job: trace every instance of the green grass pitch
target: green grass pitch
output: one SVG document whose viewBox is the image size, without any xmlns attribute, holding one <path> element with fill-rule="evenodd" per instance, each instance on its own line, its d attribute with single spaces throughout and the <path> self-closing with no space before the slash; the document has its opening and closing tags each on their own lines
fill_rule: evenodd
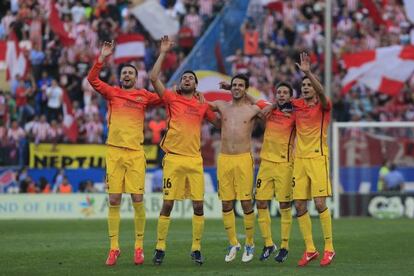
<svg viewBox="0 0 414 276">
<path fill-rule="evenodd" d="M 202 246 L 202 251 L 206 262 L 200 267 L 192 263 L 189 256 L 191 243 L 191 220 L 172 220 L 168 237 L 166 256 L 161 266 L 153 266 L 152 255 L 155 244 L 156 232 L 156 220 L 147 220 L 145 243 L 145 265 L 135 266 L 133 262 L 133 241 L 134 233 L 132 220 L 121 220 L 120 244 L 122 253 L 116 266 L 107 268 L 104 264 L 108 250 L 106 220 L 0 220 L 1 247 L 0 268 L 0 275 L 188 275 L 192 274 L 203 275 L 268 275 L 272 274 L 291 275 L 414 275 L 414 221 L 409 219 L 391 220 L 378 220 L 367 218 L 333 220 L 334 234 L 334 244 L 337 254 L 336 258 L 331 266 L 324 268 L 319 267 L 319 261 L 313 262 L 305 268 L 298 268 L 296 264 L 305 248 L 295 218 L 292 228 L 289 257 L 286 263 L 278 264 L 272 258 L 263 263 L 258 260 L 263 244 L 257 224 L 255 237 L 256 247 L 255 258 L 252 262 L 245 264 L 241 262 L 241 251 L 234 262 L 227 264 L 223 260 L 228 245 L 222 222 L 218 220 L 206 220 Z M 320 252 L 324 251 L 319 220 L 314 218 L 313 225 L 315 243 Z M 279 219 L 274 219 L 272 225 L 274 241 L 279 241 Z M 242 233 L 242 219 L 237 219 L 240 243 L 244 241 Z"/>
</svg>

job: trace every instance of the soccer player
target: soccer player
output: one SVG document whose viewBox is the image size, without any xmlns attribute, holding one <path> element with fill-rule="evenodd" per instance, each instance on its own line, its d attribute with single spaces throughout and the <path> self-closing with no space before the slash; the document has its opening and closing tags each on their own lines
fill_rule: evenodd
<svg viewBox="0 0 414 276">
<path fill-rule="evenodd" d="M 255 196 L 258 213 L 258 221 L 260 230 L 265 243 L 260 260 L 267 260 L 277 247 L 273 243 L 271 231 L 271 221 L 268 206 L 268 201 L 275 197 L 279 203 L 281 216 L 281 243 L 280 250 L 274 259 L 280 263 L 286 261 L 288 254 L 288 245 L 292 220 L 291 209 L 292 197 L 293 147 L 296 133 L 295 124 L 295 115 L 292 111 L 291 97 L 293 96 L 293 88 L 288 82 L 279 82 L 276 87 L 276 100 L 275 107 L 267 118 L 265 128 L 264 138 L 260 156 L 261 162 L 256 182 L 256 192 Z M 269 105 L 264 101 L 258 101 L 256 104 L 262 109 Z"/>
<path fill-rule="evenodd" d="M 120 253 L 118 240 L 120 219 L 120 205 L 123 192 L 130 193 L 135 211 L 134 219 L 135 229 L 135 244 L 134 261 L 138 266 L 144 262 L 143 242 L 145 225 L 145 209 L 143 201 L 146 161 L 143 148 L 143 132 L 145 109 L 147 105 L 159 103 L 160 99 L 157 94 L 141 89 L 134 89 L 137 77 L 137 71 L 135 67 L 129 64 L 121 66 L 120 79 L 121 87 L 112 87 L 99 79 L 99 74 L 104 64 L 105 59 L 113 53 L 114 46 L 113 42 L 104 42 L 100 55 L 89 73 L 87 78 L 93 88 L 101 94 L 108 101 L 108 120 L 109 132 L 107 141 L 106 168 L 106 183 L 108 188 L 109 198 L 108 224 L 110 243 L 110 251 L 106 262 L 108 266 L 115 265 Z"/>
<path fill-rule="evenodd" d="M 305 242 L 306 250 L 298 263 L 299 266 L 305 266 L 311 261 L 318 258 L 319 254 L 314 245 L 312 235 L 312 229 L 311 220 L 307 208 L 307 201 L 313 198 L 317 209 L 319 213 L 325 244 L 324 256 L 320 262 L 320 266 L 326 266 L 330 264 L 335 255 L 332 238 L 332 229 L 331 216 L 329 210 L 326 205 L 326 198 L 332 195 L 331 186 L 329 176 L 329 157 L 327 141 L 327 133 L 331 114 L 332 104 L 324 94 L 324 90 L 321 84 L 310 70 L 310 57 L 305 53 L 300 53 L 300 64 L 296 63 L 298 67 L 305 75 L 303 78 L 301 87 L 302 99 L 291 100 L 296 114 L 297 143 L 295 150 L 295 155 L 293 175 L 293 196 L 297 212 L 297 216 L 301 232 Z"/>
<path fill-rule="evenodd" d="M 230 245 L 225 260 L 227 263 L 233 261 L 241 247 L 236 235 L 236 230 L 234 208 L 234 200 L 240 200 L 244 214 L 244 222 L 246 237 L 242 262 L 248 262 L 253 259 L 254 249 L 254 227 L 255 219 L 252 201 L 253 177 L 254 166 L 253 159 L 251 155 L 251 136 L 254 124 L 254 119 L 259 115 L 260 111 L 259 107 L 250 103 L 247 99 L 246 95 L 249 85 L 249 81 L 247 77 L 243 75 L 235 75 L 231 81 L 231 86 L 232 102 L 217 101 L 209 103 L 212 110 L 217 111 L 221 114 L 221 151 L 218 157 L 217 166 L 218 186 L 219 196 L 222 201 L 222 206 L 224 226 L 227 233 Z"/>
<path fill-rule="evenodd" d="M 204 199 L 204 185 L 203 162 L 200 151 L 201 125 L 205 117 L 211 122 L 217 122 L 216 114 L 210 110 L 207 103 L 201 103 L 195 96 L 198 81 L 194 72 L 188 70 L 182 74 L 180 84 L 177 93 L 167 90 L 158 77 L 167 52 L 172 48 L 173 42 L 165 35 L 161 40 L 160 54 L 150 75 L 151 82 L 155 89 L 166 105 L 169 118 L 167 131 L 160 144 L 166 154 L 163 160 L 163 204 L 157 227 L 157 242 L 153 262 L 160 265 L 163 261 L 165 255 L 167 234 L 170 222 L 170 216 L 175 200 L 181 200 L 190 197 L 193 203 L 194 214 L 192 220 L 193 234 L 191 256 L 195 263 L 200 265 L 204 262 L 201 253 L 201 241 L 204 225 L 203 203 Z"/>
</svg>

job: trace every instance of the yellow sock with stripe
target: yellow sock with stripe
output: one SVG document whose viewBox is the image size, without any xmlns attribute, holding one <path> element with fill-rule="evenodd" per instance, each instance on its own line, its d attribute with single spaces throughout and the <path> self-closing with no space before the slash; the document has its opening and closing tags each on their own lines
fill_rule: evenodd
<svg viewBox="0 0 414 276">
<path fill-rule="evenodd" d="M 161 215 L 160 216 L 158 220 L 157 233 L 157 240 L 156 249 L 165 251 L 166 247 L 166 240 L 168 232 L 168 230 L 170 222 L 170 217 L 169 217 Z"/>
<path fill-rule="evenodd" d="M 271 230 L 271 223 L 270 214 L 268 208 L 264 209 L 258 209 L 260 208 L 257 209 L 258 213 L 258 220 L 259 228 L 261 232 L 266 247 L 272 246 L 274 244 L 272 239 Z"/>
<path fill-rule="evenodd" d="M 326 210 L 319 214 L 322 229 L 325 243 L 325 250 L 328 251 L 334 251 L 333 245 L 332 226 L 332 221 L 330 212 L 328 208 Z"/>
<path fill-rule="evenodd" d="M 250 213 L 246 214 L 244 214 L 244 222 L 246 239 L 245 244 L 248 245 L 254 245 L 254 233 L 255 215 L 253 209 Z"/>
<path fill-rule="evenodd" d="M 238 241 L 236 235 L 235 215 L 233 210 L 232 210 L 228 212 L 223 212 L 223 220 L 225 229 L 227 233 L 228 238 L 230 245 L 237 245 L 238 243 Z"/>
<path fill-rule="evenodd" d="M 309 213 L 307 211 L 305 214 L 299 217 L 298 216 L 298 221 L 302 235 L 304 239 L 306 247 L 306 251 L 309 252 L 314 252 L 317 250 L 316 249 L 313 242 L 312 231 L 312 225 Z"/>
<path fill-rule="evenodd" d="M 201 240 L 204 229 L 204 215 L 196 215 L 194 214 L 192 218 L 192 247 L 191 251 L 201 250 Z"/>
<path fill-rule="evenodd" d="M 292 220 L 291 208 L 288 208 L 284 209 L 280 209 L 281 217 L 281 248 L 289 249 L 289 242 L 290 234 L 291 230 Z"/>
<path fill-rule="evenodd" d="M 144 232 L 145 228 L 146 219 L 145 214 L 145 209 L 144 202 L 137 202 L 132 204 L 135 211 L 134 215 L 135 235 L 135 249 L 139 248 L 143 249 Z"/>
<path fill-rule="evenodd" d="M 110 248 L 113 249 L 119 249 L 119 235 L 120 215 L 120 205 L 109 205 L 108 210 L 108 230 L 110 241 Z"/>
</svg>

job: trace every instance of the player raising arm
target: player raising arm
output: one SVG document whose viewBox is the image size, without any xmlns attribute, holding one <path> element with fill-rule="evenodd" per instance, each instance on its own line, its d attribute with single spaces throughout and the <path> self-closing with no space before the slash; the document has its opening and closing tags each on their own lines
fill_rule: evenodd
<svg viewBox="0 0 414 276">
<path fill-rule="evenodd" d="M 165 255 L 167 234 L 170 222 L 170 216 L 175 200 L 182 200 L 188 197 L 192 199 L 194 214 L 192 219 L 193 237 L 191 251 L 191 258 L 197 264 L 203 264 L 203 259 L 201 253 L 201 241 L 204 225 L 203 203 L 204 199 L 204 185 L 203 162 L 200 150 L 201 128 L 204 117 L 211 122 L 217 122 L 216 114 L 210 110 L 208 104 L 200 102 L 195 96 L 198 79 L 194 72 L 186 71 L 182 74 L 177 94 L 167 89 L 158 77 L 167 52 L 171 49 L 173 42 L 165 35 L 161 40 L 160 55 L 155 63 L 150 76 L 152 84 L 166 105 L 169 119 L 167 131 L 160 144 L 166 154 L 163 160 L 163 204 L 158 221 L 157 232 L 157 242 L 153 260 L 154 264 L 160 265 L 163 261 Z"/>
<path fill-rule="evenodd" d="M 323 257 L 319 264 L 323 266 L 329 265 L 335 256 L 332 239 L 332 229 L 331 216 L 329 210 L 326 205 L 326 198 L 332 195 L 329 173 L 329 156 L 327 140 L 328 129 L 331 113 L 332 103 L 325 97 L 323 88 L 321 84 L 310 70 L 310 57 L 305 53 L 300 53 L 300 64 L 296 64 L 301 71 L 306 75 L 303 78 L 301 87 L 302 99 L 297 99 L 292 101 L 296 115 L 297 142 L 295 150 L 295 155 L 293 177 L 293 197 L 295 204 L 299 224 L 307 249 L 298 263 L 299 266 L 305 266 L 311 261 L 317 258 L 319 254 L 314 245 L 312 235 L 312 227 L 310 217 L 307 208 L 307 201 L 313 199 L 319 213 L 325 244 L 325 249 Z"/>
<path fill-rule="evenodd" d="M 106 183 L 108 188 L 109 198 L 108 224 L 110 243 L 110 252 L 106 261 L 106 265 L 115 265 L 120 252 L 118 240 L 119 239 L 120 207 L 123 192 L 130 193 L 135 211 L 134 219 L 135 229 L 135 242 L 134 261 L 136 265 L 144 263 L 143 243 L 145 224 L 145 209 L 143 201 L 146 161 L 143 148 L 143 133 L 145 110 L 148 105 L 160 102 L 158 95 L 142 89 L 136 89 L 137 69 L 129 64 L 121 66 L 120 79 L 121 87 L 112 87 L 99 79 L 99 74 L 104 64 L 105 59 L 113 53 L 114 46 L 113 42 L 104 42 L 100 55 L 90 71 L 87 78 L 93 88 L 97 91 L 108 101 L 108 122 L 109 132 L 107 141 L 106 168 Z"/>
</svg>

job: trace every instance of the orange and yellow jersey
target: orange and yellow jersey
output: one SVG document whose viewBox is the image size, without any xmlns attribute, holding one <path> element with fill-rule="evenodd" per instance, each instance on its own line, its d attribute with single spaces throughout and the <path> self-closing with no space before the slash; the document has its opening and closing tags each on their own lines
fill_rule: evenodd
<svg viewBox="0 0 414 276">
<path fill-rule="evenodd" d="M 295 123 L 295 116 L 294 112 L 283 112 L 278 109 L 274 109 L 267 119 L 266 121 L 264 137 L 260 157 L 262 159 L 274 162 L 288 162 L 292 161 L 293 153 L 293 146 L 296 134 Z M 255 104 L 262 109 L 268 105 L 268 102 L 261 100 Z"/>
<path fill-rule="evenodd" d="M 189 99 L 179 94 L 174 93 L 165 89 L 162 99 L 165 103 L 168 116 L 168 124 L 167 131 L 160 143 L 161 148 L 167 153 L 177 154 L 187 156 L 200 156 L 200 150 L 201 128 L 203 120 L 206 117 L 209 121 L 213 121 L 216 117 L 215 113 L 209 109 L 208 103 L 200 103 L 198 99 L 194 97 Z"/>
<path fill-rule="evenodd" d="M 135 150 L 142 150 L 144 135 L 143 135 L 145 111 L 147 105 L 159 104 L 161 101 L 158 95 L 143 89 L 127 91 L 120 88 L 111 86 L 107 84 L 99 79 L 99 73 L 104 64 L 102 63 L 96 62 L 89 73 L 87 78 L 93 88 L 97 91 L 107 100 L 108 110 L 107 117 L 109 132 L 106 144 Z"/>
<path fill-rule="evenodd" d="M 302 158 L 312 158 L 322 156 L 329 156 L 327 140 L 328 127 L 330 121 L 332 105 L 328 99 L 327 108 L 323 109 L 322 105 L 319 100 L 315 105 L 308 105 L 304 99 L 296 99 L 291 101 L 292 102 L 296 116 L 297 141 L 295 151 L 295 156 Z"/>
</svg>

